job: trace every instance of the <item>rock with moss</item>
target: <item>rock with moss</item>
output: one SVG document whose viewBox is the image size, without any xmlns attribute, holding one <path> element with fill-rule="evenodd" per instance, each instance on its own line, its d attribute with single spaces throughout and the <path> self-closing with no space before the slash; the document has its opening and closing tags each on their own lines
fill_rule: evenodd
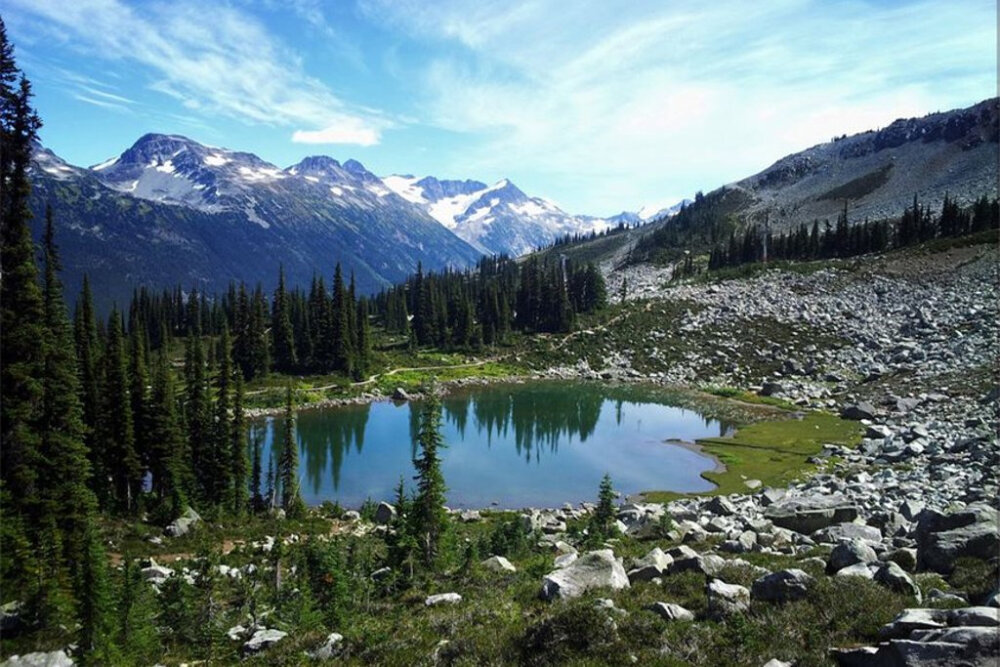
<svg viewBox="0 0 1000 667">
<path fill-rule="evenodd" d="M 780 571 L 761 577 L 754 581 L 751 590 L 751 597 L 756 600 L 781 603 L 802 599 L 808 595 L 809 590 L 815 583 L 815 579 L 810 575 L 799 569 L 789 569 Z"/>
<path fill-rule="evenodd" d="M 972 503 L 964 508 L 948 513 L 925 509 L 919 514 L 917 529 L 918 568 L 948 574 L 954 569 L 956 559 L 963 557 L 971 557 L 986 560 L 996 557 L 1000 549 L 1000 529 L 998 525 L 998 510 L 987 503 Z"/>
<path fill-rule="evenodd" d="M 749 611 L 750 605 L 750 590 L 740 585 L 726 583 L 718 579 L 712 579 L 707 586 L 708 614 L 710 618 L 719 619 L 732 615 Z"/>
</svg>

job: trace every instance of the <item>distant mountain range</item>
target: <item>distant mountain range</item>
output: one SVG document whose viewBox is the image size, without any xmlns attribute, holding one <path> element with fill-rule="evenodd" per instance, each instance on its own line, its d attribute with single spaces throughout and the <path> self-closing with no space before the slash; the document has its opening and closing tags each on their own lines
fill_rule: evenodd
<svg viewBox="0 0 1000 667">
<path fill-rule="evenodd" d="M 620 216 L 606 219 L 589 216 L 576 216 L 567 214 L 550 201 L 539 197 L 529 197 L 506 178 L 491 186 L 477 181 L 439 180 L 432 176 L 421 178 L 393 175 L 383 179 L 384 184 L 404 198 L 420 207 L 458 236 L 486 254 L 504 253 L 515 256 L 529 252 L 567 234 L 600 232 L 618 223 Z"/>
<path fill-rule="evenodd" d="M 469 266 L 484 254 L 522 254 L 568 233 L 600 231 L 614 223 L 600 218 L 568 215 L 546 200 L 529 197 L 506 179 L 491 187 L 476 181 L 444 181 L 393 176 L 381 179 L 354 159 L 341 163 L 330 157 L 314 155 L 284 170 L 252 154 L 203 145 L 182 136 L 147 134 L 116 158 L 89 168 L 72 166 L 44 147 L 36 147 L 32 176 L 36 235 L 40 235 L 45 206 L 52 205 L 70 293 L 78 289 L 84 271 L 90 275 L 95 293 L 122 302 L 138 284 L 160 287 L 182 283 L 211 291 L 224 290 L 231 279 L 272 287 L 282 263 L 291 284 L 307 284 L 315 273 L 329 276 L 338 261 L 355 274 L 359 290 L 367 293 L 404 279 L 422 263 L 426 269 Z"/>
</svg>

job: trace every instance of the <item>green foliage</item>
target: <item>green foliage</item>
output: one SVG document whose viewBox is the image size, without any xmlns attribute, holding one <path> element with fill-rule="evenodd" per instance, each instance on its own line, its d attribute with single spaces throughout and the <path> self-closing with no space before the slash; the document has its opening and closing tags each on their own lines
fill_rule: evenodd
<svg viewBox="0 0 1000 667">
<path fill-rule="evenodd" d="M 612 536 L 616 519 L 614 502 L 615 494 L 610 475 L 606 473 L 599 484 L 598 503 L 591 517 L 589 524 L 589 532 L 593 540 L 598 542 Z"/>
<path fill-rule="evenodd" d="M 284 422 L 283 441 L 278 471 L 282 495 L 281 504 L 285 511 L 287 516 L 291 518 L 301 518 L 305 512 L 305 505 L 301 498 L 299 478 L 299 447 L 295 432 L 295 416 L 292 390 L 290 384 L 287 390 Z"/>
<path fill-rule="evenodd" d="M 132 664 L 152 664 L 159 657 L 161 648 L 155 625 L 158 612 L 156 600 L 151 588 L 142 575 L 141 568 L 136 560 L 125 558 L 118 577 L 116 598 L 114 607 L 116 616 L 115 641 L 123 661 Z"/>
<path fill-rule="evenodd" d="M 517 642 L 520 653 L 520 663 L 527 665 L 558 665 L 576 662 L 586 658 L 606 664 L 629 664 L 628 658 L 623 649 L 614 621 L 602 610 L 595 606 L 592 600 L 584 599 L 570 604 L 527 628 L 524 634 Z"/>
<path fill-rule="evenodd" d="M 417 440 L 421 452 L 413 462 L 416 472 L 415 478 L 417 486 L 413 501 L 410 522 L 412 534 L 416 540 L 425 566 L 432 569 L 441 564 L 443 538 L 449 523 L 444 505 L 446 489 L 438 450 L 445 446 L 441 433 L 441 408 L 439 400 L 432 397 L 426 401 L 420 416 L 420 426 Z"/>
</svg>

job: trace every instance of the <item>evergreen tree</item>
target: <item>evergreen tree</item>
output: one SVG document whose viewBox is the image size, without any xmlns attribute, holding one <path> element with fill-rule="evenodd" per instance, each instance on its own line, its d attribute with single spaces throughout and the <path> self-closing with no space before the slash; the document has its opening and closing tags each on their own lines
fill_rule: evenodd
<svg viewBox="0 0 1000 667">
<path fill-rule="evenodd" d="M 103 467 L 104 459 L 100 445 L 96 438 L 94 425 L 98 423 L 100 408 L 99 380 L 100 376 L 100 342 L 98 338 L 97 324 L 88 276 L 84 273 L 81 293 L 75 310 L 74 323 L 74 334 L 78 364 L 80 393 L 85 427 L 84 440 L 89 457 L 92 474 L 91 483 L 96 492 L 103 493 L 108 474 Z"/>
<path fill-rule="evenodd" d="M 605 473 L 599 487 L 598 502 L 590 523 L 591 531 L 599 540 L 611 536 L 615 518 L 614 500 L 615 496 L 610 475 Z"/>
<path fill-rule="evenodd" d="M 350 342 L 350 320 L 349 311 L 351 307 L 349 303 L 348 293 L 344 284 L 341 268 L 338 262 L 335 271 L 332 300 L 333 368 L 348 375 L 352 372 L 353 362 L 353 352 Z"/>
<path fill-rule="evenodd" d="M 136 452 L 144 471 L 148 468 L 150 451 L 153 446 L 149 438 L 148 408 L 149 398 L 149 379 L 146 356 L 147 348 L 142 322 L 134 321 L 131 327 L 129 337 L 129 393 Z"/>
<path fill-rule="evenodd" d="M 423 562 L 428 568 L 434 568 L 439 564 L 442 538 L 447 528 L 447 514 L 444 507 L 446 488 L 441 466 L 439 450 L 445 446 L 441 433 L 441 407 L 439 401 L 433 397 L 428 399 L 421 413 L 417 443 L 420 448 L 420 454 L 413 462 L 416 472 L 417 491 L 413 500 L 411 518 L 412 534 L 418 543 Z"/>
<path fill-rule="evenodd" d="M 108 335 L 104 357 L 104 371 L 102 391 L 102 412 L 99 422 L 100 436 L 105 448 L 104 468 L 109 471 L 112 482 L 112 505 L 121 511 L 130 511 L 135 508 L 138 493 L 141 489 L 142 471 L 141 463 L 136 452 L 122 322 L 118 310 L 113 307 L 108 324 Z"/>
<path fill-rule="evenodd" d="M 29 532 L 37 519 L 39 450 L 41 445 L 37 424 L 41 412 L 44 392 L 42 378 L 44 367 L 44 309 L 29 224 L 31 216 L 28 206 L 30 187 L 28 176 L 32 146 L 41 123 L 30 104 L 31 87 L 14 62 L 12 45 L 7 41 L 5 26 L 0 21 L 0 216 L 0 263 L 3 273 L 0 283 L 0 446 L 0 508 L 5 522 L 19 517 L 1 533 L 6 541 L 19 542 L 27 536 L 9 534 L 17 525 Z M 0 544 L 0 554 L 9 553 L 5 544 Z"/>
<path fill-rule="evenodd" d="M 295 435 L 295 415 L 292 388 L 288 385 L 286 395 L 286 403 L 284 415 L 283 446 L 279 468 L 279 472 L 282 495 L 282 506 L 289 517 L 298 517 L 302 515 L 305 509 L 300 493 L 298 465 L 299 467 L 298 445 Z"/>
<path fill-rule="evenodd" d="M 195 482 L 194 495 L 204 500 L 210 500 L 211 493 L 213 466 L 215 461 L 213 442 L 214 430 L 211 426 L 211 406 L 208 394 L 206 367 L 201 339 L 196 336 L 188 339 L 185 361 L 185 369 L 186 399 L 184 409 L 188 451 Z"/>
<path fill-rule="evenodd" d="M 271 333 L 273 343 L 274 361 L 275 370 L 284 373 L 291 373 L 295 368 L 297 364 L 295 345 L 295 338 L 291 320 L 291 307 L 286 289 L 283 265 L 279 269 L 279 279 L 272 304 Z"/>
<path fill-rule="evenodd" d="M 83 652 L 84 665 L 108 665 L 121 663 L 113 635 L 114 631 L 111 604 L 111 595 L 107 569 L 107 555 L 102 547 L 96 526 L 91 522 L 84 533 L 83 548 L 80 554 L 80 577 L 78 601 L 78 616 L 81 627 L 79 633 L 78 643 Z"/>
<path fill-rule="evenodd" d="M 247 509 L 248 500 L 247 457 L 247 428 L 244 407 L 244 385 L 241 372 L 236 369 L 233 397 L 232 417 L 230 429 L 230 445 L 229 449 L 231 458 L 230 469 L 232 480 L 232 511 L 238 516 L 242 515 Z M 259 485 L 259 460 L 256 479 Z"/>
<path fill-rule="evenodd" d="M 130 664 L 150 664 L 156 661 L 160 653 L 160 645 L 155 626 L 156 610 L 156 602 L 151 588 L 144 578 L 138 562 L 130 558 L 125 558 L 120 571 L 115 602 L 116 615 L 115 640 L 123 662 Z"/>
<path fill-rule="evenodd" d="M 212 475 L 210 493 L 212 503 L 220 505 L 224 504 L 229 505 L 232 497 L 232 456 L 231 451 L 232 433 L 230 410 L 232 374 L 231 349 L 228 327 L 223 326 L 219 341 L 217 357 L 218 365 L 216 380 L 216 392 L 212 441 Z"/>
<path fill-rule="evenodd" d="M 61 268 L 54 238 L 51 209 L 47 209 L 44 241 L 44 261 L 45 361 L 42 381 L 44 398 L 41 423 L 41 492 L 49 516 L 40 520 L 41 525 L 56 526 L 65 551 L 58 555 L 58 562 L 74 566 L 83 546 L 84 535 L 96 507 L 96 500 L 88 485 L 90 474 L 84 435 L 85 431 L 79 393 L 75 351 L 70 323 L 58 274 Z"/>
<path fill-rule="evenodd" d="M 149 405 L 148 418 L 149 442 L 151 443 L 149 465 L 152 476 L 152 492 L 165 511 L 167 522 L 176 518 L 183 512 L 188 501 L 184 490 L 190 487 L 190 473 L 186 472 L 188 458 L 185 454 L 185 442 L 178 423 L 174 383 L 165 351 L 161 351 L 157 356 Z"/>
</svg>

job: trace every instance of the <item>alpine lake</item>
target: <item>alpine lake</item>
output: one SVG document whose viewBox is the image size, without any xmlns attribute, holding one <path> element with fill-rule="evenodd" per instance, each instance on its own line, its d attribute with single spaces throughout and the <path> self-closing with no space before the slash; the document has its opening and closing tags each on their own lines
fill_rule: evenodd
<svg viewBox="0 0 1000 667">
<path fill-rule="evenodd" d="M 595 501 L 602 475 L 610 474 L 615 489 L 625 496 L 651 490 L 702 492 L 714 487 L 699 475 L 716 467 L 715 461 L 689 445 L 699 438 L 726 435 L 732 426 L 675 405 L 666 393 L 632 386 L 609 386 L 586 382 L 536 381 L 459 388 L 442 398 L 442 432 L 446 447 L 440 452 L 450 508 L 490 508 L 557 507 L 567 502 Z M 367 500 L 391 500 L 401 476 L 408 490 L 413 490 L 414 461 L 422 402 L 379 401 L 367 404 L 300 410 L 296 418 L 301 497 L 312 506 L 328 501 L 355 509 Z M 264 477 L 270 464 L 276 468 L 282 445 L 283 417 L 269 417 L 253 421 L 250 441 L 260 448 Z"/>
</svg>

